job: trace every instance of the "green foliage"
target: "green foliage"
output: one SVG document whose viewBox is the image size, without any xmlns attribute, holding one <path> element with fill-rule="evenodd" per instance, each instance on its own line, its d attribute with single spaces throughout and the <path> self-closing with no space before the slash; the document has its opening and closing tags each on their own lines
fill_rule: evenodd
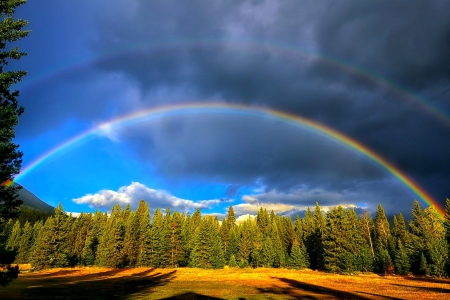
<svg viewBox="0 0 450 300">
<path fill-rule="evenodd" d="M 306 258 L 304 255 L 304 252 L 303 252 L 297 239 L 295 239 L 293 243 L 291 252 L 288 264 L 291 268 L 298 269 L 302 269 L 307 267 L 308 265 Z"/>
<path fill-rule="evenodd" d="M 229 267 L 233 268 L 238 266 L 236 262 L 235 256 L 233 255 L 231 255 L 229 262 Z"/>
<path fill-rule="evenodd" d="M 60 203 L 57 208 L 56 207 L 54 216 L 48 218 L 43 227 L 39 232 L 35 243 L 32 250 L 32 257 L 31 261 L 32 265 L 35 269 L 40 269 L 56 267 L 65 267 L 69 266 L 68 239 L 68 217 Z"/>
<path fill-rule="evenodd" d="M 234 225 L 225 217 L 220 225 L 217 217 L 205 216 L 198 210 L 191 216 L 167 209 L 164 215 L 159 207 L 155 212 L 151 223 L 149 205 L 142 200 L 136 211 L 116 205 L 109 216 L 98 211 L 93 214 L 81 214 L 76 218 L 67 215 L 59 205 L 54 214 L 44 225 L 41 220 L 32 226 L 29 221 L 21 228 L 19 222 L 9 221 L 1 234 L 9 238 L 9 248 L 18 251 L 16 261 L 21 263 L 30 262 L 38 269 L 73 265 L 77 264 L 116 267 L 144 266 L 167 267 L 187 266 L 205 268 L 223 268 L 226 262 L 231 267 L 285 267 L 300 269 L 308 267 L 310 256 L 319 257 L 314 251 L 321 248 L 312 244 L 308 250 L 305 242 L 318 241 L 323 252 L 323 269 L 330 272 L 347 273 L 370 272 L 406 274 L 410 272 L 435 276 L 445 276 L 448 251 L 445 222 L 431 206 L 422 211 L 418 203 L 414 203 L 413 216 L 408 233 L 402 214 L 395 216 L 393 229 L 386 240 L 383 231 L 389 225 L 380 206 L 377 214 L 378 228 L 367 212 L 358 217 L 354 209 L 345 209 L 339 206 L 326 213 L 323 222 L 321 209 L 316 207 L 314 214 L 308 209 L 303 219 L 296 216 L 294 222 L 287 217 L 268 214 L 263 208 L 259 212 L 260 218 L 250 219 Z M 14 250 L 3 254 L 10 262 L 14 262 Z M 375 250 L 371 246 L 371 240 L 376 244 Z M 268 222 L 265 227 L 265 216 Z M 228 239 L 227 247 L 224 238 Z"/>
<path fill-rule="evenodd" d="M 410 267 L 409 258 L 404 248 L 401 240 L 398 240 L 398 243 L 394 260 L 395 271 L 397 274 L 404 275 L 408 274 Z"/>
<path fill-rule="evenodd" d="M 10 235 L 6 244 L 6 249 L 15 251 L 16 250 L 19 248 L 19 245 L 21 237 L 21 232 L 22 232 L 19 219 L 15 222 Z"/>
<path fill-rule="evenodd" d="M 24 202 L 18 198 L 17 193 L 21 186 L 10 184 L 13 180 L 15 175 L 19 174 L 21 166 L 23 153 L 19 150 L 19 146 L 13 142 L 15 135 L 14 129 L 18 122 L 18 118 L 23 112 L 23 108 L 19 106 L 18 102 L 19 90 L 11 91 L 11 86 L 21 81 L 22 77 L 26 75 L 26 71 L 4 71 L 5 66 L 8 65 L 10 60 L 18 60 L 27 53 L 19 51 L 19 47 L 7 48 L 10 43 L 17 41 L 27 36 L 29 32 L 22 29 L 29 23 L 27 21 L 18 19 L 14 16 L 16 8 L 26 2 L 25 0 L 12 0 L 6 1 L 2 0 L 0 3 L 0 108 L 0 232 L 4 232 L 4 228 L 9 219 L 17 218 L 19 213 L 18 207 Z M 0 235 L 0 285 L 5 285 L 18 276 L 18 267 L 10 267 L 12 252 L 6 249 L 6 235 Z"/>
</svg>

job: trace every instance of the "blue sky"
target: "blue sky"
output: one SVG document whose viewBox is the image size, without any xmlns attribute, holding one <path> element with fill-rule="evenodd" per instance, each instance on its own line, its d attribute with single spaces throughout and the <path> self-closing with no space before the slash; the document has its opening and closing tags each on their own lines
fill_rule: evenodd
<svg viewBox="0 0 450 300">
<path fill-rule="evenodd" d="M 24 69 L 29 73 L 17 87 L 21 91 L 20 102 L 25 110 L 16 129 L 16 141 L 24 153 L 23 169 L 50 150 L 88 129 L 122 116 L 148 109 L 197 102 L 246 105 L 278 110 L 304 117 L 334 129 L 365 145 L 395 165 L 427 191 L 441 205 L 449 195 L 450 161 L 448 154 L 450 146 L 450 106 L 448 40 L 449 21 L 445 13 L 448 2 L 440 1 L 424 4 L 417 0 L 393 7 L 387 2 L 340 1 L 331 7 L 327 1 L 286 1 L 281 4 L 271 1 L 212 2 L 142 1 L 58 1 L 42 0 L 29 2 L 18 8 L 16 16 L 29 20 L 30 35 L 17 44 L 28 56 L 9 65 L 10 69 Z M 109 210 L 116 203 L 136 205 L 140 198 L 147 200 L 152 208 L 169 206 L 177 210 L 192 212 L 195 208 L 222 216 L 232 204 L 239 215 L 253 214 L 262 206 L 290 216 L 317 202 L 324 207 L 342 205 L 373 211 L 380 202 L 388 213 L 409 212 L 417 195 L 374 162 L 330 139 L 284 122 L 232 114 L 198 114 L 173 115 L 128 126 L 116 127 L 81 144 L 75 144 L 56 154 L 20 178 L 19 183 L 51 205 L 62 203 L 67 211 L 77 212 L 95 209 Z M 399 88 L 410 93 L 400 93 Z"/>
</svg>

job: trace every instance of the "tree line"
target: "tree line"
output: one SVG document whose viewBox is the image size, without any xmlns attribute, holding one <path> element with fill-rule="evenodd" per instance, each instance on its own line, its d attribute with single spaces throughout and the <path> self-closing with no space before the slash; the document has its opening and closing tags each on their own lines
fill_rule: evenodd
<svg viewBox="0 0 450 300">
<path fill-rule="evenodd" d="M 353 208 L 348 209 L 338 206 L 324 213 L 318 203 L 313 210 L 307 209 L 303 218 L 296 214 L 294 221 L 289 217 L 277 215 L 262 208 L 258 212 L 256 217 L 237 223 L 233 208 L 229 207 L 227 216 L 220 221 L 215 217 L 207 215 L 203 216 L 198 208 L 193 214 L 157 209 L 150 215 L 149 204 L 141 200 L 136 210 L 132 211 L 129 205 L 124 209 L 119 205 L 113 207 L 110 214 L 97 211 L 93 213 L 82 213 L 76 217 L 66 213 L 60 204 L 55 210 L 55 214 L 45 221 L 29 222 L 9 221 L 2 234 L 8 237 L 6 248 L 16 252 L 16 263 L 31 263 L 35 269 L 75 266 L 131 267 L 148 266 L 161 268 L 178 267 L 222 268 L 226 265 L 233 267 L 308 268 L 340 273 L 370 272 L 405 275 L 410 273 L 442 277 L 450 275 L 449 247 L 450 243 L 450 200 L 447 199 L 444 219 L 432 205 L 422 210 L 418 201 L 413 202 L 412 218 L 407 225 L 401 213 L 393 217 L 393 225 L 389 222 L 380 203 L 374 218 L 366 211 L 359 217 Z"/>
</svg>

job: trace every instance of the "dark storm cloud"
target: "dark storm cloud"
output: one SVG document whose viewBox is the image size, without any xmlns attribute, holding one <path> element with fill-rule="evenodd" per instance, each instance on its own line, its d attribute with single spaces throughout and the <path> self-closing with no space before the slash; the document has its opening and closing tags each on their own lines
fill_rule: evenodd
<svg viewBox="0 0 450 300">
<path fill-rule="evenodd" d="M 201 1 L 115 1 L 104 6 L 96 6 L 96 18 L 91 20 L 95 34 L 83 43 L 94 53 L 116 53 L 92 63 L 82 81 L 61 78 L 57 89 L 42 89 L 36 94 L 40 100 L 32 105 L 32 95 L 24 95 L 32 108 L 52 106 L 52 110 L 43 112 L 44 123 L 56 123 L 68 118 L 94 122 L 131 111 L 160 105 L 206 99 L 265 106 L 304 116 L 328 125 L 367 145 L 409 174 L 441 201 L 450 195 L 448 185 L 442 184 L 450 175 L 450 161 L 446 152 L 450 147 L 450 130 L 393 89 L 368 76 L 364 72 L 375 74 L 424 96 L 445 112 L 450 109 L 450 94 L 446 88 L 449 82 L 450 5 L 447 1 L 398 1 L 394 3 L 383 1 Z M 320 198 L 325 203 L 340 201 L 346 196 L 363 201 L 383 201 L 395 212 L 403 196 L 408 211 L 411 203 L 410 193 L 397 190 L 400 183 L 391 182 L 392 176 L 352 153 L 329 142 L 284 125 L 239 118 L 216 118 L 192 118 L 182 117 L 154 124 L 149 128 L 123 130 L 119 138 L 125 140 L 145 159 L 156 165 L 161 174 L 170 178 L 195 176 L 231 185 L 226 194 L 236 195 L 238 186 L 249 186 L 260 180 L 273 195 L 287 195 L 285 201 L 298 201 L 299 185 L 323 190 L 324 194 L 308 197 L 309 204 Z M 347 64 L 363 71 L 348 69 Z M 36 118 L 27 124 L 40 123 Z"/>
<path fill-rule="evenodd" d="M 450 3 L 446 1 L 398 1 L 394 3 L 387 1 L 340 1 L 339 4 L 329 5 L 322 16 L 321 21 L 317 23 L 316 38 L 320 51 L 347 61 L 388 78 L 409 87 L 423 87 L 443 80 L 448 83 L 449 79 L 450 58 L 448 52 L 450 45 L 450 20 L 446 12 L 450 10 Z"/>
</svg>

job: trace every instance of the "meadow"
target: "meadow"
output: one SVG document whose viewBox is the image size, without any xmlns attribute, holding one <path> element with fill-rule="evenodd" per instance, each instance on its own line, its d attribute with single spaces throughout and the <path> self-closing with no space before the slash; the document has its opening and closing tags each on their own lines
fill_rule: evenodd
<svg viewBox="0 0 450 300">
<path fill-rule="evenodd" d="M 191 268 L 164 269 L 144 268 L 101 268 L 95 267 L 51 269 L 33 272 L 24 264 L 19 278 L 6 287 L 0 287 L 0 299 L 422 299 L 444 299 L 450 296 L 450 280 L 425 277 L 382 276 L 373 274 L 345 275 L 333 274 L 309 270 L 310 269 L 299 270 L 265 268 L 251 269 L 229 268 L 217 270 L 211 270 Z"/>
</svg>

